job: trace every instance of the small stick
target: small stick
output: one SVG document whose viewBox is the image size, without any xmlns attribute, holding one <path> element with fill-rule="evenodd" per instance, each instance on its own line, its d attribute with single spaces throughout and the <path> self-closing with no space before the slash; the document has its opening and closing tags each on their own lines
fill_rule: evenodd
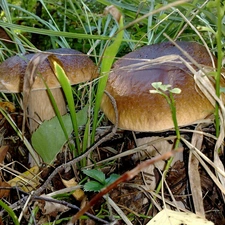
<svg viewBox="0 0 225 225">
<path fill-rule="evenodd" d="M 102 138 L 83 154 L 80 156 L 68 162 L 57 167 L 48 178 L 42 186 L 35 191 L 34 191 L 33 195 L 39 195 L 46 189 L 48 185 L 56 174 L 61 172 L 65 167 L 68 167 L 73 165 L 80 161 L 84 158 L 86 157 L 95 149 L 101 144 L 112 137 L 113 137 L 117 130 L 118 124 L 118 112 L 116 102 L 114 98 L 106 91 L 105 92 L 110 99 L 114 109 L 115 113 L 115 124 L 111 132 L 104 137 Z"/>
<path fill-rule="evenodd" d="M 174 154 L 183 150 L 183 148 L 180 148 L 175 150 L 169 151 L 161 155 L 157 156 L 153 158 L 142 162 L 133 169 L 125 173 L 110 185 L 102 189 L 98 194 L 94 196 L 88 204 L 76 214 L 72 218 L 69 224 L 74 224 L 76 220 L 77 220 L 85 213 L 94 205 L 98 202 L 97 201 L 106 194 L 121 183 L 124 182 L 125 182 L 131 179 L 135 176 L 142 170 L 152 164 L 161 160 L 165 160 L 169 158 L 174 155 Z"/>
</svg>

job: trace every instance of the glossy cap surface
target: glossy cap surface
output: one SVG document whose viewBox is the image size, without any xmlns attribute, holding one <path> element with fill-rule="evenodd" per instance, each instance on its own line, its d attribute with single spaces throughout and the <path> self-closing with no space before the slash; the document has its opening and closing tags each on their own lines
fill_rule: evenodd
<svg viewBox="0 0 225 225">
<path fill-rule="evenodd" d="M 136 63 L 142 63 L 146 59 L 154 59 L 168 55 L 178 55 L 187 60 L 181 51 L 171 43 L 167 42 L 159 44 L 145 46 L 124 56 L 116 62 L 109 76 L 106 89 L 115 99 L 117 104 L 119 119 L 118 127 L 122 129 L 138 131 L 163 131 L 174 127 L 171 114 L 170 108 L 165 98 L 159 94 L 153 94 L 148 91 L 153 89 L 152 82 L 162 82 L 162 84 L 170 84 L 174 88 L 181 88 L 181 94 L 174 94 L 174 97 L 176 105 L 178 125 L 181 126 L 192 124 L 197 121 L 203 119 L 213 113 L 214 108 L 202 92 L 197 87 L 194 80 L 193 75 L 187 67 L 179 59 L 174 62 L 166 62 L 148 66 L 142 67 Z M 191 42 L 177 42 L 177 44 L 200 64 L 208 66 L 212 66 L 212 62 L 208 53 L 205 47 L 199 44 Z M 109 120 L 115 124 L 115 114 L 111 103 L 108 97 L 104 94 L 102 101 L 101 108 Z"/>
<path fill-rule="evenodd" d="M 70 81 L 71 85 L 91 80 L 97 76 L 97 69 L 93 62 L 84 54 L 76 50 L 63 48 L 57 49 L 49 50 L 43 53 L 49 53 L 53 54 L 60 60 L 67 75 Z M 0 64 L 0 91 L 8 93 L 15 93 L 22 92 L 23 88 L 23 82 L 24 76 L 28 63 L 35 54 L 27 54 L 22 56 L 14 56 L 9 58 Z M 38 65 L 38 71 L 46 82 L 50 89 L 61 87 L 54 73 L 53 72 L 47 59 L 42 63 L 43 64 Z M 34 83 L 31 90 L 37 90 L 46 89 L 44 84 L 41 78 L 37 75 Z"/>
</svg>

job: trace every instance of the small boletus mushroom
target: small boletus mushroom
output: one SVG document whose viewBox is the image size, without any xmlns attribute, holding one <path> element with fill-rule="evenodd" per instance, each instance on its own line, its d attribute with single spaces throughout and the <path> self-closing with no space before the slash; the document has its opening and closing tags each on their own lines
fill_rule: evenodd
<svg viewBox="0 0 225 225">
<path fill-rule="evenodd" d="M 174 127 L 170 108 L 166 100 L 162 95 L 150 93 L 149 89 L 153 91 L 152 82 L 161 82 L 165 85 L 170 84 L 172 88 L 180 88 L 182 93 L 174 95 L 178 125 L 183 126 L 189 125 L 205 118 L 214 112 L 214 107 L 207 98 L 196 85 L 193 75 L 187 67 L 181 60 L 178 65 L 179 59 L 174 62 L 168 62 L 152 64 L 148 66 L 147 61 L 144 68 L 139 65 L 145 61 L 142 60 L 152 59 L 156 59 L 163 56 L 177 55 L 190 62 L 178 48 L 173 44 L 168 42 L 143 47 L 122 57 L 115 63 L 107 81 L 106 90 L 116 100 L 119 118 L 118 123 L 118 127 L 122 129 L 144 132 L 154 132 L 163 131 Z M 199 65 L 212 67 L 212 61 L 205 47 L 197 43 L 191 42 L 182 42 L 175 42 L 196 61 Z M 104 94 L 101 105 L 101 107 L 107 118 L 113 123 L 115 123 L 115 113 L 110 99 Z M 195 65 L 191 64 L 197 71 L 199 70 Z"/>
<path fill-rule="evenodd" d="M 47 93 L 45 85 L 42 79 L 43 78 L 50 89 L 55 99 L 60 112 L 62 115 L 67 112 L 66 107 L 65 99 L 59 83 L 56 76 L 52 70 L 49 62 L 47 58 L 37 67 L 37 74 L 30 93 L 28 105 L 28 113 L 30 120 L 30 129 L 32 133 L 38 126 L 38 123 L 35 121 L 42 121 L 50 119 L 55 116 L 55 113 Z M 76 50 L 63 48 L 61 48 L 45 51 L 50 54 L 54 54 L 56 57 L 62 64 L 66 74 L 72 85 L 92 80 L 93 78 L 97 77 L 97 68 L 89 57 L 84 54 Z M 0 91 L 7 93 L 19 93 L 23 91 L 23 84 L 25 72 L 27 67 L 28 63 L 35 54 L 26 54 L 22 56 L 14 56 L 9 58 L 0 64 Z M 41 79 L 40 74 L 42 77 Z"/>
</svg>

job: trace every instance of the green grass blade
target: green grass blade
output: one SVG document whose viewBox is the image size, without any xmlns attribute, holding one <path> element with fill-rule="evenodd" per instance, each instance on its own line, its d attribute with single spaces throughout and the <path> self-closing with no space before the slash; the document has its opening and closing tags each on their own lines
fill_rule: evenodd
<svg viewBox="0 0 225 225">
<path fill-rule="evenodd" d="M 75 106 L 73 96 L 73 94 L 70 82 L 63 68 L 60 64 L 60 63 L 57 59 L 57 58 L 52 55 L 51 54 L 48 58 L 55 74 L 57 77 L 61 85 L 67 101 L 69 110 L 70 110 L 70 114 L 73 126 L 73 128 L 75 135 L 75 140 L 78 152 L 78 155 L 82 154 L 81 153 L 79 136 L 77 120 L 76 115 Z M 75 156 L 77 155 L 76 153 Z"/>
<path fill-rule="evenodd" d="M 19 225 L 20 224 L 18 219 L 13 210 L 6 204 L 1 200 L 0 201 L 0 205 L 7 213 L 8 211 L 8 213 L 12 219 L 15 225 Z"/>
<path fill-rule="evenodd" d="M 45 81 L 43 79 L 43 81 L 45 84 L 48 95 L 54 110 L 60 125 L 62 129 L 66 139 L 69 147 L 71 151 L 74 151 L 75 150 L 73 145 L 70 143 L 69 136 L 67 130 L 63 121 L 62 115 L 61 115 L 56 102 L 53 95 L 52 94 L 51 90 L 48 87 Z"/>
<path fill-rule="evenodd" d="M 61 36 L 69 38 L 88 39 L 104 40 L 108 40 L 110 38 L 106 36 L 96 35 L 85 34 L 79 33 L 75 33 L 59 31 L 51 30 L 47 29 L 43 29 L 21 25 L 13 24 L 0 21 L 0 26 L 2 26 L 4 28 L 9 28 L 14 30 L 18 30 L 23 32 L 34 33 L 44 35 L 53 36 Z"/>
<path fill-rule="evenodd" d="M 101 70 L 100 74 L 101 78 L 99 80 L 96 97 L 96 101 L 94 111 L 93 127 L 91 139 L 91 142 L 94 143 L 95 136 L 95 132 L 97 127 L 98 119 L 98 115 L 100 107 L 101 101 L 104 91 L 108 77 L 109 73 L 113 63 L 115 57 L 118 51 L 122 41 L 124 33 L 123 29 L 122 31 L 123 25 L 123 16 L 120 17 L 119 25 L 119 29 L 121 29 L 121 30 L 117 35 L 115 39 L 110 46 L 106 47 L 103 57 L 101 65 Z"/>
</svg>

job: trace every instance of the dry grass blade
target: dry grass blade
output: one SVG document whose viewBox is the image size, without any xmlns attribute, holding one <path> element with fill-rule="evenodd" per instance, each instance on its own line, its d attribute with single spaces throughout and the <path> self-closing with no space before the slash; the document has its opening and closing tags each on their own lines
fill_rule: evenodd
<svg viewBox="0 0 225 225">
<path fill-rule="evenodd" d="M 225 186 L 223 186 L 219 180 L 211 171 L 211 170 L 203 160 L 201 157 L 206 158 L 206 156 L 204 157 L 202 153 L 202 156 L 197 148 L 196 148 L 189 142 L 183 138 L 181 136 L 181 139 L 192 152 L 193 150 L 193 153 L 196 157 L 200 163 L 203 167 L 214 182 L 223 194 L 225 194 Z M 218 166 L 211 162 L 210 164 L 214 167 L 215 171 L 221 171 L 220 175 L 221 177 L 221 172 L 224 175 L 224 173 Z M 209 161 L 209 160 L 210 159 L 206 160 Z M 223 176 L 222 176 L 223 178 L 225 177 Z"/>
<path fill-rule="evenodd" d="M 119 69 L 130 71 L 136 71 L 146 69 L 152 68 L 151 67 L 159 65 L 159 66 L 163 64 L 164 65 L 171 65 L 171 63 L 173 63 L 172 65 L 179 65 L 184 63 L 180 60 L 180 56 L 178 55 L 170 54 L 172 55 L 169 55 L 158 57 L 154 59 L 139 59 L 137 60 L 141 62 L 136 63 L 132 63 L 132 64 L 125 66 L 123 66 Z M 132 58 L 124 57 L 124 59 L 132 61 L 136 61 L 137 59 Z"/>
<path fill-rule="evenodd" d="M 107 197 L 107 200 L 108 202 L 114 210 L 115 210 L 125 223 L 125 224 L 129 225 L 133 225 L 132 224 L 125 214 L 124 213 L 113 200 L 109 197 Z"/>
<path fill-rule="evenodd" d="M 224 131 L 225 125 L 224 117 L 225 119 L 225 108 L 222 99 L 218 98 L 216 94 L 215 89 L 210 81 L 208 77 L 203 74 L 202 71 L 199 71 L 195 73 L 194 76 L 196 83 L 201 90 L 210 101 L 213 105 L 215 105 L 215 101 L 219 104 L 220 108 L 219 110 L 220 122 L 220 127 L 221 127 L 219 136 L 218 136 L 216 144 L 214 150 L 214 161 L 217 166 L 223 171 L 224 171 L 224 167 L 223 164 L 220 159 L 218 154 L 218 150 L 221 146 L 224 140 L 225 135 Z M 225 187 L 225 178 L 219 174 L 218 175 L 219 177 L 224 187 Z"/>
<path fill-rule="evenodd" d="M 85 168 L 89 168 L 93 167 L 97 165 L 98 166 L 105 163 L 128 156 L 138 153 L 142 152 L 147 151 L 148 147 L 153 145 L 157 143 L 165 140 L 170 141 L 174 141 L 176 138 L 176 136 L 170 136 L 168 137 L 159 137 L 156 139 L 147 143 L 141 145 L 135 148 L 131 149 L 128 150 L 130 151 L 125 151 L 109 158 L 94 163 L 85 167 Z"/>
<path fill-rule="evenodd" d="M 36 53 L 31 59 L 28 64 L 26 69 L 24 77 L 23 92 L 23 104 L 24 116 L 23 121 L 22 134 L 24 134 L 26 118 L 26 113 L 28 106 L 29 96 L 36 77 L 38 72 L 37 70 L 39 65 L 48 57 L 48 54 L 38 53 Z"/>
<path fill-rule="evenodd" d="M 195 213 L 205 216 L 205 212 L 204 210 L 202 193 L 201 182 L 199 171 L 199 162 L 197 158 L 193 155 L 193 152 L 190 152 L 189 159 L 188 173 L 193 202 L 194 202 Z M 199 149 L 201 149 L 202 148 L 203 136 L 204 135 L 200 134 L 194 133 L 192 137 L 192 145 Z M 196 128 L 198 131 L 200 127 L 198 126 Z"/>
<path fill-rule="evenodd" d="M 218 103 L 220 108 L 219 112 L 220 122 L 220 127 L 221 127 L 219 136 L 218 136 L 216 144 L 214 150 L 214 161 L 219 168 L 224 172 L 224 168 L 223 164 L 220 159 L 218 153 L 218 149 L 221 148 L 225 135 L 224 131 L 225 125 L 225 120 L 224 122 L 225 114 L 225 108 L 222 99 L 217 96 L 216 93 L 215 89 L 212 83 L 207 75 L 214 70 L 213 68 L 203 67 L 200 65 L 185 52 L 172 40 L 166 35 L 165 35 L 169 40 L 179 48 L 182 52 L 199 70 L 197 71 L 193 68 L 191 64 L 184 60 L 182 57 L 180 58 L 191 72 L 194 76 L 195 82 L 196 84 L 203 93 L 208 99 L 214 107 L 216 102 Z M 225 186 L 225 178 L 219 174 L 218 175 L 219 177 L 223 186 Z"/>
</svg>

